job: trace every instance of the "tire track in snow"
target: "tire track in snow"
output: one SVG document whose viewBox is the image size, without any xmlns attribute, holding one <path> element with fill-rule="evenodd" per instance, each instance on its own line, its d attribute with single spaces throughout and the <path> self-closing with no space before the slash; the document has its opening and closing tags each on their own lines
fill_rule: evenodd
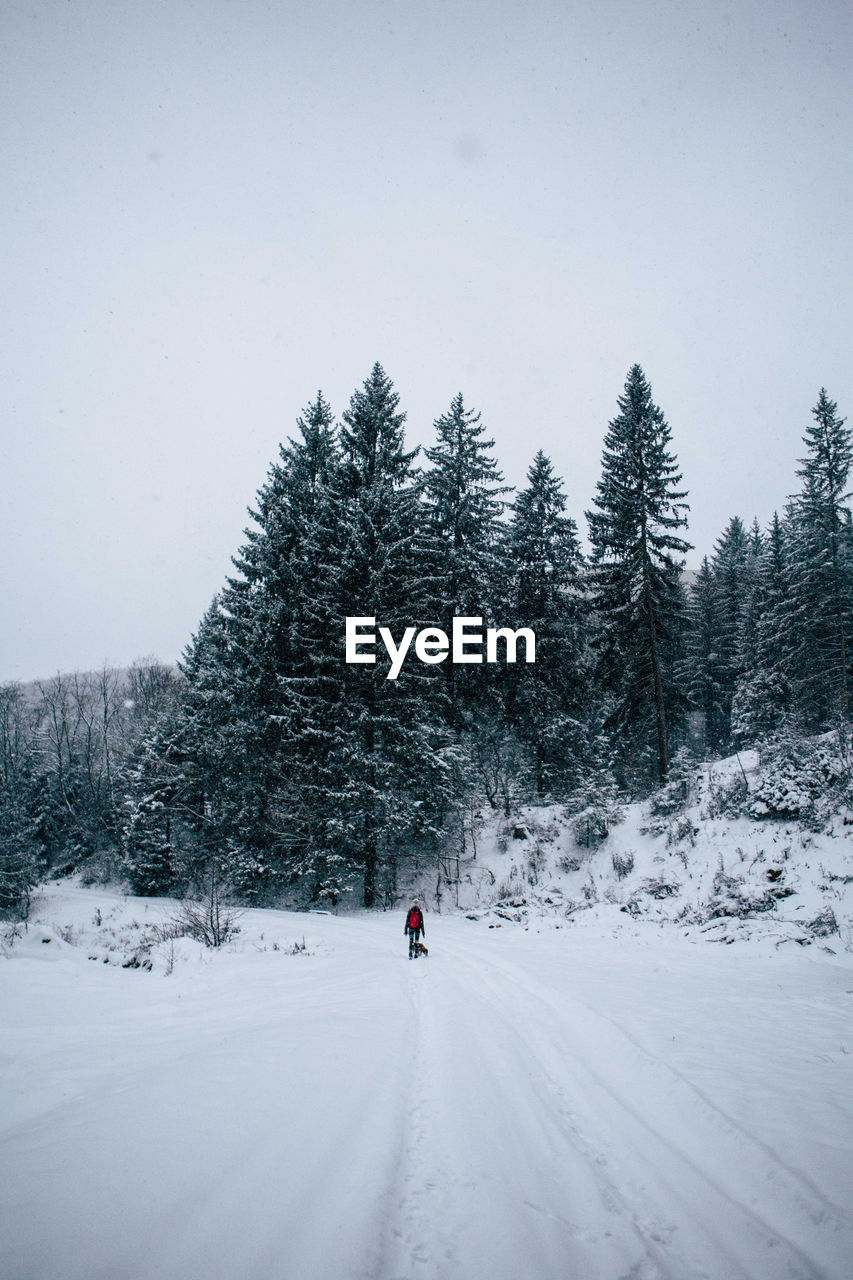
<svg viewBox="0 0 853 1280">
<path fill-rule="evenodd" d="M 770 1149 L 735 1124 L 669 1066 L 648 1054 L 614 1023 L 583 1004 L 534 984 L 515 966 L 491 956 L 486 964 L 465 946 L 463 964 L 469 985 L 498 1012 L 509 1007 L 524 1027 L 519 1032 L 546 1081 L 571 1146 L 587 1150 L 592 1173 L 600 1179 L 603 1167 L 612 1170 L 601 1191 L 615 1197 L 647 1245 L 646 1264 L 680 1280 L 686 1275 L 739 1276 L 768 1280 L 781 1276 L 848 1279 L 853 1240 L 850 1218 L 824 1198 L 810 1182 L 780 1161 Z M 612 1066 L 627 1056 L 631 1064 L 631 1084 Z M 672 1241 L 690 1236 L 690 1245 L 677 1260 Z"/>
<path fill-rule="evenodd" d="M 521 1275 L 536 1280 L 565 1280 L 567 1275 L 599 1280 L 633 1276 L 636 1280 L 686 1280 L 701 1273 L 658 1266 L 646 1239 L 635 1227 L 626 1239 L 624 1206 L 579 1132 L 568 1142 L 565 1126 L 558 1123 L 555 1093 L 482 983 L 464 982 L 450 960 L 443 968 L 432 964 L 427 979 L 411 986 L 420 1047 L 407 1124 L 409 1134 L 391 1244 L 378 1274 L 381 1280 L 500 1280 Z"/>
<path fill-rule="evenodd" d="M 443 1275 L 458 1275 L 450 1221 L 450 1207 L 457 1184 L 455 1172 L 435 1149 L 431 1139 L 435 1121 L 435 1101 L 431 1087 L 436 1078 L 434 1006 L 429 987 L 430 975 L 428 966 L 422 962 L 408 967 L 406 989 L 413 1029 L 410 1038 L 411 1061 L 409 1094 L 401 1120 L 401 1140 L 394 1185 L 389 1188 L 390 1219 L 386 1228 L 380 1264 L 374 1280 L 415 1280 L 421 1276 L 436 1280 Z"/>
<path fill-rule="evenodd" d="M 563 1224 L 570 1236 L 591 1246 L 582 1268 L 569 1272 L 598 1280 L 710 1280 L 708 1271 L 696 1268 L 670 1244 L 677 1230 L 659 1206 L 644 1206 L 640 1213 L 627 1200 L 605 1143 L 582 1121 L 577 1108 L 570 1105 L 568 1089 L 560 1083 L 547 1059 L 552 1056 L 553 1026 L 546 1031 L 545 1043 L 531 1036 L 533 1002 L 525 991 L 523 1004 L 507 1000 L 513 984 L 504 977 L 500 987 L 489 977 L 492 957 L 484 964 L 470 959 L 459 967 L 468 1000 L 476 992 L 476 999 L 489 1008 L 500 1029 L 505 1054 L 525 1062 L 529 1103 L 539 1114 L 540 1128 L 552 1131 L 553 1139 L 546 1195 L 523 1199 L 523 1206 L 548 1221 Z M 715 1274 L 740 1277 L 733 1259 L 726 1258 L 724 1269 Z M 571 1177 L 563 1177 L 564 1170 L 571 1170 Z"/>
</svg>

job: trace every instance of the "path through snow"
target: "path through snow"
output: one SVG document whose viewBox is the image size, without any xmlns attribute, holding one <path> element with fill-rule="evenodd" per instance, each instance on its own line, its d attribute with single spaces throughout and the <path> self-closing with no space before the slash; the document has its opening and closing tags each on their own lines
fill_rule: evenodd
<svg viewBox="0 0 853 1280">
<path fill-rule="evenodd" d="M 499 931 L 459 918 L 430 918 L 428 961 L 405 960 L 401 918 L 361 915 L 336 919 L 259 911 L 246 918 L 242 950 L 148 975 L 92 964 L 75 948 L 34 943 L 0 966 L 4 1024 L 12 1028 L 2 1051 L 3 1098 L 0 1273 L 8 1280 L 646 1280 L 849 1280 L 853 1273 L 853 1122 L 850 1115 L 852 985 L 850 967 L 804 955 L 715 948 L 639 928 L 615 938 L 583 930 Z M 65 890 L 54 918 L 91 915 L 104 891 Z M 252 942 L 277 932 L 282 939 L 307 936 L 309 956 L 254 950 Z"/>
</svg>

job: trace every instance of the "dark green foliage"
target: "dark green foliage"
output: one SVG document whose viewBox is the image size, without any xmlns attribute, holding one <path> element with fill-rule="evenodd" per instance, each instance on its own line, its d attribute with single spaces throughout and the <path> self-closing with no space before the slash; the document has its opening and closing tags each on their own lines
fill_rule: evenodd
<svg viewBox="0 0 853 1280">
<path fill-rule="evenodd" d="M 594 511 L 587 513 L 593 552 L 591 570 L 592 608 L 596 618 L 594 637 L 600 686 L 610 705 L 608 723 L 622 734 L 629 758 L 642 769 L 648 747 L 653 743 L 660 782 L 667 774 L 670 739 L 686 704 L 678 670 L 685 624 L 685 603 L 680 581 L 683 554 L 690 546 L 678 533 L 686 527 L 684 493 L 679 487 L 681 478 L 674 455 L 670 451 L 671 433 L 640 366 L 633 365 L 618 403 L 620 412 L 610 423 L 606 437 Z"/>
<path fill-rule="evenodd" d="M 725 707 L 718 600 L 713 573 L 706 556 L 691 589 L 685 665 L 686 687 L 693 706 L 701 713 L 705 746 L 712 754 L 720 753 L 727 736 L 727 719 Z"/>
<path fill-rule="evenodd" d="M 741 646 L 742 669 L 733 689 L 731 704 L 730 729 L 733 742 L 738 745 L 764 741 L 781 731 L 791 715 L 792 703 L 789 676 L 789 657 L 794 647 L 789 586 L 789 559 L 783 525 L 776 514 L 761 544 L 761 552 L 748 589 L 744 611 L 743 631 L 748 641 Z"/>
<path fill-rule="evenodd" d="M 823 388 L 813 412 L 814 422 L 803 437 L 807 452 L 797 473 L 803 481 L 800 493 L 792 499 L 788 509 L 792 646 L 788 661 L 790 679 L 801 718 L 806 727 L 817 728 L 850 716 L 850 669 L 853 634 L 853 536 L 846 492 L 853 454 L 852 436 Z"/>
<path fill-rule="evenodd" d="M 506 565 L 500 520 L 505 504 L 502 497 L 509 492 L 491 452 L 495 441 L 485 438 L 480 414 L 465 408 L 461 392 L 453 399 L 447 412 L 434 421 L 437 445 L 424 451 L 431 465 L 424 475 L 423 489 L 427 539 L 420 571 L 428 576 L 433 620 L 449 634 L 454 616 L 483 618 L 486 626 L 493 624 L 500 610 Z M 457 666 L 445 661 L 441 670 L 445 688 L 447 721 L 453 729 L 475 731 L 482 717 L 496 711 L 496 688 L 492 673 L 478 665 Z"/>
<path fill-rule="evenodd" d="M 444 682 L 437 668 L 416 662 L 405 664 L 397 680 L 387 680 L 388 658 L 378 654 L 375 665 L 345 665 L 343 658 L 345 616 L 374 617 L 399 638 L 408 625 L 419 629 L 435 619 L 436 583 L 423 569 L 434 558 L 425 542 L 425 522 L 412 455 L 403 449 L 403 414 L 398 411 L 399 399 L 382 367 L 377 364 L 343 416 L 341 477 L 339 490 L 340 540 L 338 560 L 327 589 L 331 589 L 329 616 L 335 621 L 329 637 L 342 682 L 334 722 L 334 774 L 339 842 L 359 861 L 363 871 L 365 906 L 372 906 L 385 886 L 394 887 L 398 857 L 405 841 L 427 836 L 440 825 L 451 800 L 446 752 L 452 742 L 443 729 Z"/>
<path fill-rule="evenodd" d="M 762 538 L 756 524 L 749 532 L 740 517 L 733 517 L 717 542 L 711 562 L 706 558 L 691 591 L 690 624 L 687 645 L 688 655 L 685 667 L 691 700 L 703 716 L 705 747 L 714 755 L 730 748 L 732 737 L 732 707 L 736 689 L 742 690 L 739 700 L 739 724 L 742 729 L 745 700 L 750 696 L 743 691 L 759 674 L 758 641 L 762 607 L 761 590 Z"/>
<path fill-rule="evenodd" d="M 179 673 L 147 660 L 127 672 L 55 677 L 28 690 L 0 687 L 0 913 L 26 915 L 31 890 L 46 871 L 99 866 L 106 875 L 120 868 L 140 895 L 187 893 L 207 885 L 251 901 L 340 902 L 359 890 L 366 905 L 391 904 L 401 880 L 417 867 L 447 865 L 468 817 L 486 802 L 510 815 L 514 804 L 548 796 L 567 799 L 581 844 L 603 839 L 622 797 L 670 777 L 653 804 L 659 822 L 671 822 L 684 786 L 671 754 L 687 735 L 714 754 L 830 726 L 848 717 L 853 613 L 853 532 L 846 494 L 853 444 L 835 405 L 822 390 L 806 437 L 800 491 L 765 532 L 733 517 L 695 578 L 688 609 L 682 586 L 686 505 L 668 426 L 640 366 L 632 366 L 605 439 L 601 477 L 589 523 L 592 556 L 585 567 L 561 481 L 543 452 L 535 455 L 524 487 L 511 504 L 479 416 L 457 395 L 435 423 L 436 440 L 421 471 L 404 440 L 405 417 L 390 379 L 378 363 L 351 399 L 338 431 L 322 392 L 305 410 L 262 484 L 233 570 L 188 644 Z M 345 662 L 345 617 L 372 617 L 399 641 L 406 629 L 438 625 L 450 634 L 454 617 L 479 617 L 485 627 L 530 628 L 536 635 L 536 663 L 528 665 L 522 640 L 515 665 L 424 663 L 411 652 L 393 681 L 382 643 L 372 665 Z M 729 794 L 714 803 L 734 813 Z"/>
<path fill-rule="evenodd" d="M 0 854 L 0 918 L 27 919 L 31 894 L 47 865 L 47 843 L 43 807 L 45 797 L 43 783 L 33 776 L 27 739 L 22 722 L 22 700 L 18 685 L 0 686 Z"/>
<path fill-rule="evenodd" d="M 157 896 L 185 890 L 206 856 L 206 839 L 209 815 L 201 776 L 200 753 L 188 707 L 190 696 L 186 690 L 183 703 L 170 715 L 154 725 L 138 745 L 125 770 L 125 800 L 121 842 L 124 870 L 134 892 L 142 896 Z"/>
<path fill-rule="evenodd" d="M 557 788 L 567 790 L 578 783 L 587 757 L 585 690 L 586 667 L 585 636 L 587 610 L 583 592 L 583 563 L 574 520 L 566 515 L 566 498 L 549 459 L 539 450 L 527 474 L 528 485 L 515 499 L 506 541 L 508 554 L 509 608 L 503 619 L 506 626 L 531 628 L 536 636 L 536 664 L 520 663 L 503 671 L 505 714 L 529 750 L 535 790 L 539 797 Z"/>
</svg>

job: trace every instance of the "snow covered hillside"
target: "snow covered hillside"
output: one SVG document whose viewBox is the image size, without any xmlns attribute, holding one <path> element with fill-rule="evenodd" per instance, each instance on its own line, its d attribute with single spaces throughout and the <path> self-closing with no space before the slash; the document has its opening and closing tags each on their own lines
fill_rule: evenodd
<svg viewBox="0 0 853 1280">
<path fill-rule="evenodd" d="M 460 885 L 438 895 L 493 925 L 526 924 L 544 914 L 566 927 L 590 911 L 614 922 L 617 914 L 677 927 L 689 936 L 727 943 L 763 938 L 778 945 L 814 945 L 834 953 L 853 948 L 853 812 L 833 790 L 833 781 L 846 773 L 828 745 L 817 739 L 761 763 L 755 750 L 687 772 L 646 802 L 621 805 L 603 800 L 577 815 L 556 806 L 524 806 L 507 818 L 494 815 L 473 829 L 460 866 Z M 417 886 L 427 894 L 435 881 Z"/>
<path fill-rule="evenodd" d="M 635 871 L 606 883 L 600 850 L 590 871 L 600 900 L 591 911 L 512 909 L 427 914 L 428 960 L 406 960 L 402 912 L 328 916 L 257 910 L 244 913 L 236 939 L 217 951 L 167 935 L 175 905 L 62 882 L 42 891 L 29 929 L 0 962 L 3 1109 L 0 1271 L 5 1280 L 598 1280 L 848 1280 L 853 1272 L 853 1115 L 849 1104 L 853 1053 L 853 957 L 833 935 L 805 948 L 767 937 L 728 947 L 709 945 L 697 925 L 671 928 L 605 901 L 608 884 L 631 900 L 648 868 L 686 869 L 654 862 L 659 844 L 627 825 L 622 835 L 638 847 Z M 508 867 L 535 838 L 509 835 L 508 846 L 489 855 Z M 688 907 L 705 892 L 692 889 L 688 870 L 679 891 Z M 537 895 L 554 898 L 542 866 Z M 674 910 L 673 897 L 651 898 Z"/>
</svg>

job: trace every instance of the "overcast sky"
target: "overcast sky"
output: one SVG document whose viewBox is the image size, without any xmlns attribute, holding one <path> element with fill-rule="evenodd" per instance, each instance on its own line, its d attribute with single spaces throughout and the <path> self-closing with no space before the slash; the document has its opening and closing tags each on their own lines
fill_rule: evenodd
<svg viewBox="0 0 853 1280">
<path fill-rule="evenodd" d="M 694 567 L 734 513 L 766 522 L 793 489 L 802 436 L 822 384 L 853 419 L 851 260 L 853 6 L 847 3 L 550 2 L 251 0 L 5 0 L 0 8 L 0 116 L 2 120 L 0 588 L 0 680 L 38 677 L 151 655 L 175 661 L 231 566 L 256 491 L 300 411 L 321 387 L 338 413 L 378 359 L 398 387 L 412 444 L 432 441 L 432 423 L 459 390 L 482 413 L 509 483 L 521 484 L 536 448 L 551 455 L 582 529 L 598 475 L 603 435 L 631 363 L 641 362 L 670 424 L 690 497 Z"/>
</svg>

